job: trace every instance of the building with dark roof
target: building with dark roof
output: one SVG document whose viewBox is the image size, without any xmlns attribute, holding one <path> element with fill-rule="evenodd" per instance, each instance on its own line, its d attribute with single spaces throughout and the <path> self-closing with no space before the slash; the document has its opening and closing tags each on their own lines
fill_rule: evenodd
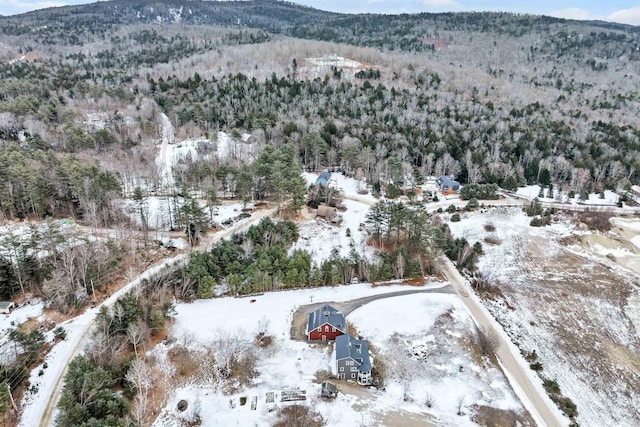
<svg viewBox="0 0 640 427">
<path fill-rule="evenodd" d="M 335 344 L 335 352 L 336 374 L 339 379 L 346 380 L 357 381 L 359 384 L 368 385 L 372 383 L 372 366 L 370 362 L 367 340 L 359 340 L 347 334 L 336 337 Z"/>
<path fill-rule="evenodd" d="M 440 191 L 444 194 L 453 194 L 457 193 L 460 189 L 460 183 L 454 180 L 447 176 L 443 176 L 436 181 L 436 183 L 439 187 Z"/>
</svg>

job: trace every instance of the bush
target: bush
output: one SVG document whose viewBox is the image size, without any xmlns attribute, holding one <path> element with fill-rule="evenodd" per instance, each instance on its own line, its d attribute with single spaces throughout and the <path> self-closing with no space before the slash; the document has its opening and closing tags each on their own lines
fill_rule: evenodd
<svg viewBox="0 0 640 427">
<path fill-rule="evenodd" d="M 449 213 L 453 213 L 457 211 L 457 207 L 456 209 L 455 205 L 451 204 L 451 206 L 450 204 L 446 211 Z"/>
<path fill-rule="evenodd" d="M 494 236 L 488 236 L 484 238 L 484 240 L 485 242 L 491 245 L 497 245 L 501 244 L 501 240 Z"/>
<path fill-rule="evenodd" d="M 471 211 L 477 208 L 478 208 L 479 204 L 477 199 L 475 198 L 471 198 L 468 202 L 465 208 L 467 211 Z"/>
<path fill-rule="evenodd" d="M 543 388 L 544 386 L 546 392 L 550 394 L 559 394 L 560 392 L 560 388 L 558 384 L 555 380 L 548 379 L 544 379 L 543 382 Z"/>
<path fill-rule="evenodd" d="M 65 339 L 67 335 L 66 331 L 63 327 L 59 326 L 54 329 L 53 333 L 56 340 L 63 340 Z"/>
<path fill-rule="evenodd" d="M 543 210 L 542 206 L 537 198 L 535 198 L 525 210 L 527 216 L 537 216 L 542 214 Z"/>
<path fill-rule="evenodd" d="M 531 220 L 530 225 L 530 226 L 535 227 L 541 227 L 543 224 L 542 219 L 539 217 L 535 217 Z"/>
<path fill-rule="evenodd" d="M 456 213 L 451 216 L 451 222 L 460 222 L 461 218 L 459 214 L 457 213 Z"/>
<path fill-rule="evenodd" d="M 539 362 L 534 362 L 529 365 L 531 369 L 538 372 L 543 370 L 543 367 L 541 363 Z"/>
<path fill-rule="evenodd" d="M 577 406 L 570 398 L 566 397 L 562 399 L 561 398 L 560 407 L 562 410 L 568 417 L 572 418 L 576 416 L 577 414 Z"/>
</svg>

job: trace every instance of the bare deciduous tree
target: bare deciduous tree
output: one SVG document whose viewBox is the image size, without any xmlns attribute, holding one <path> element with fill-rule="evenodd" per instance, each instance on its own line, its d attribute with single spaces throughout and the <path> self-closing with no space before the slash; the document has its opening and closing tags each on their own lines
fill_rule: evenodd
<svg viewBox="0 0 640 427">
<path fill-rule="evenodd" d="M 484 355 L 493 355 L 499 346 L 499 340 L 497 335 L 493 329 L 487 328 L 482 328 L 476 327 L 476 335 L 478 344 L 481 350 Z"/>
<path fill-rule="evenodd" d="M 142 319 L 138 319 L 137 322 L 130 323 L 127 328 L 126 335 L 130 342 L 134 348 L 134 352 L 137 357 L 138 351 L 138 346 L 144 343 L 148 338 L 149 334 L 149 330 L 146 324 Z"/>
</svg>

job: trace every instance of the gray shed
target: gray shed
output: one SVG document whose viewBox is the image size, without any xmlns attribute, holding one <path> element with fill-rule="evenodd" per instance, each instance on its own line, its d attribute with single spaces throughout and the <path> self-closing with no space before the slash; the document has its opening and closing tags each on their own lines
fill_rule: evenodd
<svg viewBox="0 0 640 427">
<path fill-rule="evenodd" d="M 337 395 L 337 388 L 333 383 L 326 381 L 322 383 L 321 392 L 321 397 L 324 398 L 335 398 Z"/>
</svg>

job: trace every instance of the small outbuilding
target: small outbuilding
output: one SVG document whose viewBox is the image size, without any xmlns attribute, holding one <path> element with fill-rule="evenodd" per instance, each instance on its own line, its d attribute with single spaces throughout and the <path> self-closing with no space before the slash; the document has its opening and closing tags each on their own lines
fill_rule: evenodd
<svg viewBox="0 0 640 427">
<path fill-rule="evenodd" d="M 0 304 L 0 314 L 10 314 L 13 309 L 15 308 L 15 304 L 13 302 L 1 301 Z"/>
<path fill-rule="evenodd" d="M 321 397 L 327 399 L 332 399 L 336 397 L 337 395 L 337 388 L 333 383 L 326 381 L 325 380 L 322 384 L 321 391 Z"/>
<path fill-rule="evenodd" d="M 337 208 L 322 204 L 317 207 L 316 216 L 318 218 L 322 218 L 334 224 L 339 224 L 343 221 L 342 215 L 339 214 Z"/>
</svg>

